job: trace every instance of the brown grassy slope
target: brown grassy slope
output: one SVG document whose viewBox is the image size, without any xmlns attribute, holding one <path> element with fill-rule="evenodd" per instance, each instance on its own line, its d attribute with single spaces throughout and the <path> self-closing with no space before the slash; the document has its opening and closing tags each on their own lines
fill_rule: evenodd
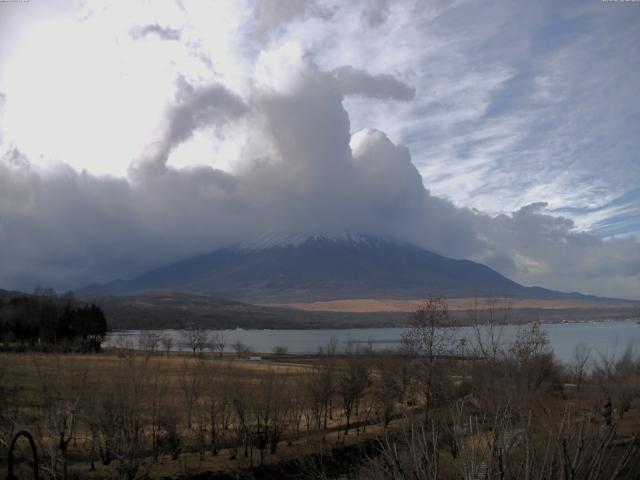
<svg viewBox="0 0 640 480">
<path fill-rule="evenodd" d="M 414 312 L 423 300 L 419 299 L 389 299 L 353 298 L 355 299 L 302 303 L 278 304 L 270 306 L 276 307 L 293 308 L 304 311 L 315 312 L 341 312 L 358 313 L 381 312 Z M 548 299 L 528 299 L 497 298 L 492 299 L 497 306 L 503 307 L 508 304 L 512 310 L 531 309 L 547 310 L 604 309 L 610 309 L 614 311 L 640 311 L 640 303 L 627 303 L 605 302 L 567 299 L 552 300 Z M 486 300 L 474 298 L 454 298 L 446 300 L 451 311 L 464 310 L 471 310 L 476 306 L 481 309 L 485 309 L 487 304 Z"/>
</svg>

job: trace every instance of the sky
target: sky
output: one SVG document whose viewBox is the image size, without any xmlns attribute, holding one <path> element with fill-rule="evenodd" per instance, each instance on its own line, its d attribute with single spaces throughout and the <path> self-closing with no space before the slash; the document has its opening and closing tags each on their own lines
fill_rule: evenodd
<svg viewBox="0 0 640 480">
<path fill-rule="evenodd" d="M 197 254 L 266 234 L 362 233 L 395 237 L 447 256 L 480 261 L 522 284 L 640 300 L 640 2 L 564 1 L 513 2 L 396 0 L 313 1 L 309 0 L 213 1 L 32 0 L 0 3 L 0 288 L 30 290 L 40 284 L 62 290 L 134 275 Z"/>
</svg>

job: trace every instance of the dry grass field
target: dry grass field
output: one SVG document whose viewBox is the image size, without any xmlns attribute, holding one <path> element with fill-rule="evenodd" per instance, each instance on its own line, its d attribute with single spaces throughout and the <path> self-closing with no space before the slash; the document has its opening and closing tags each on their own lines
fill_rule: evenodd
<svg viewBox="0 0 640 480">
<path fill-rule="evenodd" d="M 7 432 L 25 428 L 33 432 L 41 447 L 41 456 L 50 458 L 42 464 L 49 474 L 61 466 L 52 464 L 61 462 L 59 438 L 69 438 L 69 444 L 64 455 L 70 478 L 116 478 L 127 477 L 122 464 L 129 463 L 135 474 L 158 478 L 192 475 L 205 471 L 233 471 L 296 459 L 329 448 L 357 443 L 381 432 L 380 425 L 361 425 L 372 418 L 373 404 L 367 401 L 366 411 L 353 415 L 350 435 L 345 435 L 344 414 L 336 403 L 326 420 L 321 417 L 321 405 L 303 405 L 309 398 L 317 370 L 318 359 L 301 357 L 292 359 L 294 363 L 237 359 L 230 356 L 219 358 L 217 354 L 199 356 L 112 351 L 93 355 L 14 353 L 0 354 L 0 376 L 5 397 L 1 414 L 5 430 L 0 440 L 5 447 L 8 439 Z M 238 432 L 238 421 L 257 424 L 264 420 L 263 431 L 272 433 L 275 420 L 282 427 L 280 449 L 267 444 L 270 453 L 261 460 L 255 438 L 244 455 L 242 433 Z M 102 464 L 96 443 L 112 443 L 114 459 L 107 465 Z M 153 437 L 170 438 L 172 434 L 178 437 L 180 445 L 154 445 Z M 220 430 L 216 447 L 212 445 L 212 420 Z M 140 451 L 129 459 L 127 449 L 134 446 Z M 286 414 L 290 418 L 268 419 Z M 248 418 L 239 420 L 237 416 L 246 414 Z M 109 430 L 124 430 L 117 435 Z M 134 444 L 116 446 L 117 442 Z M 338 365 L 343 361 L 337 358 L 334 363 Z M 0 466 L 5 466 L 3 454 Z"/>
<path fill-rule="evenodd" d="M 424 300 L 420 299 L 379 299 L 356 298 L 351 299 L 301 303 L 275 304 L 270 306 L 288 307 L 311 312 L 337 312 L 360 313 L 385 312 L 409 313 L 415 311 Z M 609 309 L 613 310 L 635 308 L 640 312 L 640 304 L 566 299 L 567 300 L 520 299 L 496 297 L 493 301 L 498 305 L 508 305 L 512 310 L 525 309 L 556 310 L 579 309 L 587 310 L 600 309 Z M 448 298 L 447 302 L 451 311 L 481 309 L 486 309 L 486 301 L 475 298 Z"/>
<path fill-rule="evenodd" d="M 492 326 L 486 326 L 470 358 L 443 357 L 424 347 L 444 340 L 440 332 L 418 322 L 413 353 L 378 353 L 355 346 L 340 355 L 328 345 L 324 354 L 309 356 L 272 355 L 257 361 L 214 353 L 196 355 L 115 349 L 99 354 L 0 353 L 0 472 L 6 469 L 6 449 L 10 436 L 19 429 L 29 429 L 38 441 L 43 478 L 67 479 L 330 478 L 418 479 L 522 478 L 517 469 L 528 469 L 530 478 L 568 479 L 604 478 L 638 478 L 640 467 L 640 354 L 632 348 L 616 358 L 597 358 L 587 367 L 585 351 L 569 366 L 558 365 L 548 347 L 543 332 L 534 325 L 524 328 L 512 344 L 500 350 L 491 348 Z M 29 478 L 29 462 L 21 462 L 19 478 Z M 576 475 L 562 476 L 570 457 Z M 602 473 L 591 477 L 586 473 L 597 468 Z M 604 407 L 610 398 L 610 412 Z M 616 428 L 604 426 L 609 420 Z"/>
</svg>

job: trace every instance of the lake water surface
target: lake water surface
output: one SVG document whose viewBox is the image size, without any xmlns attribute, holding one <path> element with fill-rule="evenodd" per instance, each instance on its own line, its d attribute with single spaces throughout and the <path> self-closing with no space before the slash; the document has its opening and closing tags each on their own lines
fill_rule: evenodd
<svg viewBox="0 0 640 480">
<path fill-rule="evenodd" d="M 349 340 L 366 344 L 370 343 L 375 350 L 396 350 L 400 345 L 403 328 L 362 328 L 357 329 L 276 330 L 236 330 L 210 331 L 210 333 L 219 332 L 224 334 L 226 341 L 225 351 L 233 351 L 232 344 L 239 341 L 251 347 L 252 351 L 259 353 L 271 352 L 276 346 L 285 346 L 290 354 L 310 354 L 317 353 L 319 348 L 327 345 L 334 336 L 338 342 L 338 351 L 342 351 Z M 621 321 L 545 324 L 540 327 L 547 332 L 550 344 L 558 358 L 564 362 L 570 362 L 576 345 L 582 342 L 586 343 L 596 354 L 620 354 L 631 342 L 640 347 L 640 325 L 634 320 Z M 114 346 L 126 341 L 135 347 L 143 331 L 130 330 L 110 333 L 103 346 Z M 188 350 L 189 347 L 181 330 L 158 330 L 159 335 L 172 337 L 175 350 Z M 503 342 L 512 341 L 520 326 L 503 326 Z M 474 337 L 471 327 L 462 327 L 457 334 L 470 340 Z"/>
</svg>

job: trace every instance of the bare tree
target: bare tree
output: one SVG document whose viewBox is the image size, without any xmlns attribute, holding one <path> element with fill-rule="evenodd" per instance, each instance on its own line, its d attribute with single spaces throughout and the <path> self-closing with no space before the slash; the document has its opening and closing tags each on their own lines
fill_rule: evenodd
<svg viewBox="0 0 640 480">
<path fill-rule="evenodd" d="M 326 430 L 327 422 L 327 413 L 329 419 L 333 420 L 333 400 L 335 391 L 335 362 L 333 358 L 336 354 L 338 346 L 338 340 L 335 335 L 331 335 L 325 348 L 321 350 L 320 354 L 324 353 L 323 360 L 325 370 L 324 375 L 324 399 L 326 403 L 324 410 L 325 416 L 324 423 L 324 427 Z"/>
<path fill-rule="evenodd" d="M 173 348 L 173 338 L 167 335 L 164 335 L 161 340 L 162 346 L 167 356 L 169 355 Z"/>
<path fill-rule="evenodd" d="M 156 364 L 149 367 L 149 373 L 147 377 L 146 398 L 147 411 L 149 416 L 149 421 L 151 429 L 151 435 L 152 451 L 154 462 L 158 462 L 161 434 L 164 418 L 163 412 L 168 408 L 167 394 L 168 382 L 167 376 L 161 371 L 161 365 L 158 361 Z"/>
<path fill-rule="evenodd" d="M 186 343 L 192 351 L 194 356 L 195 356 L 198 351 L 201 355 L 207 346 L 209 342 L 208 332 L 204 329 L 196 328 L 193 324 L 189 324 L 186 329 L 181 332 Z"/>
<path fill-rule="evenodd" d="M 402 393 L 401 377 L 398 376 L 397 365 L 386 358 L 380 358 L 377 367 L 378 375 L 373 382 L 372 391 L 374 401 L 378 411 L 382 417 L 383 425 L 385 429 L 389 424 L 396 407 L 397 402 L 401 399 Z"/>
<path fill-rule="evenodd" d="M 504 326 L 509 322 L 511 315 L 511 301 L 507 300 L 501 300 L 493 297 L 489 297 L 481 301 L 475 298 L 471 313 L 471 319 L 474 338 L 473 337 L 472 347 L 475 351 L 475 355 L 489 362 L 495 363 L 499 358 L 504 349 Z"/>
<path fill-rule="evenodd" d="M 353 415 L 358 415 L 361 400 L 370 383 L 370 371 L 368 363 L 363 356 L 359 355 L 358 349 L 347 348 L 347 365 L 340 373 L 338 380 L 338 388 L 342 401 L 342 407 L 345 419 L 345 435 L 348 435 Z"/>
<path fill-rule="evenodd" d="M 328 342 L 326 346 L 320 346 L 318 349 L 318 355 L 334 356 L 337 352 L 338 344 L 339 343 L 337 338 L 335 335 L 331 335 Z"/>
<path fill-rule="evenodd" d="M 273 354 L 276 356 L 280 357 L 285 356 L 288 354 L 288 350 L 286 346 L 278 345 L 277 345 L 273 347 Z"/>
<path fill-rule="evenodd" d="M 208 371 L 207 374 L 202 396 L 202 401 L 206 417 L 206 423 L 208 430 L 210 442 L 210 450 L 212 455 L 216 455 L 219 451 L 224 440 L 225 431 L 229 428 L 230 417 L 232 405 L 232 391 L 236 388 L 237 380 L 229 363 L 221 373 L 215 375 Z"/>
<path fill-rule="evenodd" d="M 251 347 L 250 347 L 241 341 L 238 340 L 232 344 L 232 347 L 235 351 L 239 358 L 240 357 L 247 357 L 251 351 Z"/>
<path fill-rule="evenodd" d="M 453 475 L 443 456 L 443 448 L 448 441 L 441 423 L 433 422 L 417 426 L 412 424 L 404 425 L 401 433 L 392 436 L 388 433 L 381 445 L 380 452 L 370 463 L 363 476 L 376 480 L 400 479 L 429 480 L 440 478 L 483 479 L 498 479 L 509 480 L 524 479 L 575 480 L 640 478 L 640 457 L 637 443 L 631 439 L 614 449 L 612 441 L 616 434 L 614 426 L 606 435 L 588 430 L 585 419 L 576 421 L 568 410 L 556 418 L 551 426 L 538 431 L 530 415 L 518 415 L 511 407 L 502 408 L 483 416 L 474 415 L 459 404 L 454 407 L 451 422 L 456 451 L 457 463 L 454 468 L 457 474 Z"/>
<path fill-rule="evenodd" d="M 302 378 L 302 386 L 304 401 L 303 415 L 305 420 L 307 432 L 312 428 L 320 429 L 323 409 L 323 393 L 322 382 L 323 370 L 321 366 L 316 366 L 307 370 Z"/>
<path fill-rule="evenodd" d="M 149 392 L 150 370 L 150 355 L 141 355 L 133 351 L 126 351 L 121 357 L 116 371 L 109 389 L 111 394 L 106 397 L 105 411 L 109 416 L 105 422 L 109 429 L 115 427 L 115 451 L 118 462 L 117 469 L 123 478 L 130 480 L 137 478 L 142 473 L 143 477 L 148 471 L 148 464 L 144 449 L 146 441 L 146 411 L 145 398 Z"/>
<path fill-rule="evenodd" d="M 0 454 L 4 453 L 1 447 L 8 444 L 9 440 L 13 435 L 19 418 L 21 401 L 21 397 L 19 389 L 14 385 L 10 383 L 7 373 L 8 369 L 3 360 L 0 363 Z"/>
<path fill-rule="evenodd" d="M 432 298 L 422 303 L 408 321 L 408 326 L 402 337 L 402 343 L 406 350 L 420 359 L 421 385 L 423 392 L 425 408 L 425 422 L 428 417 L 433 399 L 436 376 L 436 363 L 439 357 L 451 353 L 456 343 L 456 329 L 449 317 L 447 304 L 445 300 L 440 298 Z"/>
<path fill-rule="evenodd" d="M 224 352 L 227 342 L 226 336 L 225 336 L 224 332 L 216 332 L 212 335 L 211 342 L 212 349 L 218 352 L 219 358 L 223 357 Z"/>
<path fill-rule="evenodd" d="M 535 321 L 519 330 L 514 341 L 508 351 L 507 365 L 511 368 L 512 384 L 525 386 L 527 390 L 538 390 L 545 383 L 550 384 L 558 384 L 559 367 L 550 346 L 546 331 L 541 328 L 539 322 Z"/>
<path fill-rule="evenodd" d="M 152 331 L 147 331 L 142 334 L 138 340 L 138 346 L 143 350 L 153 353 L 156 351 L 160 344 L 161 336 L 158 332 Z"/>
<path fill-rule="evenodd" d="M 201 394 L 205 379 L 205 367 L 201 360 L 197 361 L 184 361 L 180 369 L 178 380 L 180 388 L 182 392 L 187 418 L 187 427 L 191 430 L 192 424 L 194 406 Z"/>
<path fill-rule="evenodd" d="M 234 413 L 234 419 L 232 423 L 234 427 L 236 435 L 236 445 L 230 451 L 230 458 L 235 459 L 237 455 L 237 446 L 240 446 L 243 450 L 244 459 L 250 457 L 252 466 L 252 457 L 254 445 L 249 416 L 250 416 L 252 395 L 248 391 L 247 386 L 243 383 L 238 383 L 232 393 L 232 402 Z"/>
<path fill-rule="evenodd" d="M 588 372 L 588 366 L 591 356 L 591 348 L 586 343 L 582 341 L 575 346 L 573 353 L 573 361 L 569 368 L 571 374 L 576 384 L 577 390 L 579 391 L 583 383 Z"/>
<path fill-rule="evenodd" d="M 600 387 L 604 396 L 611 398 L 617 410 L 619 418 L 622 419 L 625 413 L 630 410 L 633 400 L 640 396 L 640 353 L 633 342 L 630 342 L 620 355 L 616 354 L 616 349 L 609 353 L 600 353 L 598 358 L 594 361 L 592 375 L 595 381 Z"/>
<path fill-rule="evenodd" d="M 289 445 L 292 445 L 293 441 L 298 439 L 300 435 L 300 426 L 307 407 L 307 400 L 304 393 L 304 384 L 305 375 L 297 375 L 291 383 L 289 392 L 290 406 L 290 419 L 293 431 L 293 435 L 289 440 Z"/>
<path fill-rule="evenodd" d="M 275 382 L 275 387 L 273 401 L 272 413 L 270 417 L 269 436 L 269 446 L 271 454 L 275 454 L 282 436 L 287 429 L 290 423 L 293 403 L 292 398 L 293 388 L 289 375 L 277 375 Z"/>
<path fill-rule="evenodd" d="M 69 478 L 69 447 L 72 441 L 76 438 L 81 411 L 82 404 L 86 390 L 87 371 L 74 364 L 64 364 L 60 358 L 56 358 L 53 362 L 48 361 L 46 366 L 36 361 L 36 367 L 39 377 L 41 406 L 43 414 L 43 437 L 47 440 L 44 444 L 50 460 L 49 473 L 54 478 L 61 478 L 65 480 Z"/>
<path fill-rule="evenodd" d="M 251 419 L 251 434 L 254 446 L 259 450 L 260 456 L 260 465 L 264 464 L 265 453 L 269 443 L 270 431 L 278 387 L 276 384 L 276 374 L 270 369 L 262 375 L 256 386 L 257 393 L 252 399 L 252 407 L 250 411 Z"/>
</svg>

